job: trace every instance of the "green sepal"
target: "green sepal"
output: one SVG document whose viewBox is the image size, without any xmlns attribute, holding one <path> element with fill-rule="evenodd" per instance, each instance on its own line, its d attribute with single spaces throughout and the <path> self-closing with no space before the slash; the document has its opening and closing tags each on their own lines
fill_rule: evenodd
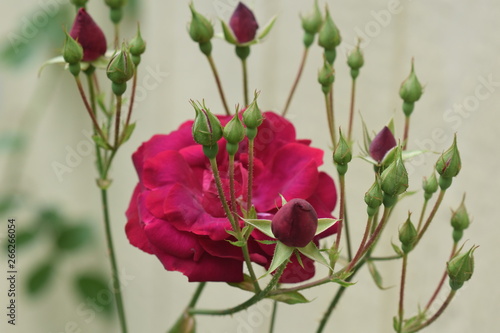
<svg viewBox="0 0 500 333">
<path fill-rule="evenodd" d="M 319 219 L 318 220 L 318 226 L 315 235 L 317 235 L 326 230 L 332 226 L 340 220 L 334 219 L 325 218 L 321 218 Z"/>
<path fill-rule="evenodd" d="M 292 291 L 292 292 L 283 293 L 269 296 L 268 298 L 272 299 L 276 301 L 281 302 L 292 305 L 295 304 L 309 303 L 310 301 L 303 296 L 303 295 L 296 291 Z"/>
<path fill-rule="evenodd" d="M 383 287 L 382 282 L 383 284 L 382 278 L 375 265 L 372 261 L 367 261 L 368 268 L 371 275 L 376 285 L 379 289 L 384 290 L 391 288 L 389 287 Z"/>
<path fill-rule="evenodd" d="M 403 252 L 399 246 L 391 242 L 391 245 L 393 249 L 396 253 L 398 256 L 403 257 L 404 253 Z"/>
<path fill-rule="evenodd" d="M 273 272 L 274 271 L 285 262 L 289 260 L 290 256 L 292 255 L 294 251 L 294 247 L 289 247 L 284 244 L 283 243 L 278 241 L 276 245 L 275 250 L 271 264 L 268 270 L 261 278 Z"/>
<path fill-rule="evenodd" d="M 224 36 L 224 39 L 231 44 L 235 45 L 238 44 L 236 37 L 233 34 L 230 28 L 227 24 L 227 23 L 222 20 L 221 19 L 221 23 Z"/>
<path fill-rule="evenodd" d="M 226 240 L 226 241 L 235 246 L 239 247 L 243 247 L 245 245 L 245 241 L 241 240 L 236 241 Z"/>
<path fill-rule="evenodd" d="M 101 148 L 105 149 L 106 150 L 111 150 L 112 148 L 101 136 L 97 135 L 93 135 L 92 138 L 95 143 Z"/>
<path fill-rule="evenodd" d="M 298 251 L 307 257 L 321 264 L 322 264 L 331 270 L 333 270 L 332 269 L 330 265 L 313 242 L 310 242 L 309 244 L 304 247 L 300 248 L 297 248 Z"/>
<path fill-rule="evenodd" d="M 262 244 L 269 245 L 275 244 L 279 241 L 275 240 L 258 240 L 256 241 Z"/>
<path fill-rule="evenodd" d="M 245 222 L 251 225 L 256 228 L 262 232 L 266 235 L 272 238 L 276 238 L 272 232 L 271 227 L 271 220 L 259 219 L 243 219 Z"/>
<path fill-rule="evenodd" d="M 357 283 L 355 283 L 346 281 L 342 279 L 338 278 L 333 278 L 331 281 L 334 283 L 336 283 L 343 287 L 348 287 L 353 285 Z"/>
<path fill-rule="evenodd" d="M 132 134 L 136 126 L 136 123 L 132 123 L 127 126 L 124 131 L 124 135 L 122 143 L 128 141 Z"/>
<path fill-rule="evenodd" d="M 265 38 L 269 33 L 273 27 L 276 21 L 277 17 L 278 16 L 273 16 L 270 20 L 265 26 L 260 33 L 257 38 L 259 41 Z"/>
<path fill-rule="evenodd" d="M 297 260 L 297 261 L 302 268 L 304 269 L 304 267 L 302 259 L 299 252 L 298 251 L 294 251 L 295 256 Z"/>
</svg>

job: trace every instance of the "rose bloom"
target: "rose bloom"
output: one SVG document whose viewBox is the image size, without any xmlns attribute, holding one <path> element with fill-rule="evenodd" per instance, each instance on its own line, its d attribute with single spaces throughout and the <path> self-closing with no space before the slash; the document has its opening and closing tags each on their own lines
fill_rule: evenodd
<svg viewBox="0 0 500 333">
<path fill-rule="evenodd" d="M 148 253 L 156 255 L 167 270 L 183 272 L 190 281 L 214 281 L 239 282 L 243 280 L 243 258 L 241 248 L 230 244 L 227 240 L 235 239 L 225 231 L 232 229 L 219 200 L 208 158 L 204 156 L 201 145 L 194 143 L 191 130 L 193 121 L 187 121 L 169 135 L 156 135 L 142 145 L 133 155 L 133 160 L 139 179 L 126 214 L 127 218 L 126 232 L 131 244 Z M 299 198 L 307 200 L 315 209 L 319 218 L 330 218 L 337 199 L 336 190 L 332 178 L 317 169 L 322 163 L 323 151 L 309 146 L 310 140 L 297 140 L 294 127 L 288 120 L 271 112 L 266 112 L 255 141 L 253 203 L 259 218 L 271 219 L 282 204 L 280 194 L 289 200 Z M 238 205 L 246 208 L 248 175 L 248 144 L 245 138 L 235 156 L 235 189 Z M 275 245 L 263 244 L 257 241 L 269 238 L 256 229 L 250 236 L 248 243 L 251 261 L 268 268 L 271 262 Z M 315 270 L 313 262 L 302 256 L 303 269 L 293 256 L 279 281 L 286 283 L 300 282 L 313 277 Z M 220 142 L 217 160 L 226 196 L 229 201 L 228 157 L 223 138 Z M 315 237 L 315 242 L 335 232 L 336 225 Z M 230 116 L 218 116 L 223 126 L 230 120 Z"/>
</svg>

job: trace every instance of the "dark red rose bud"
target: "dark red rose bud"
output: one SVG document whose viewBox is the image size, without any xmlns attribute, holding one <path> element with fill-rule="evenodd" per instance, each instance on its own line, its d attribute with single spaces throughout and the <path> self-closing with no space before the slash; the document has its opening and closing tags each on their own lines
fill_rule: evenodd
<svg viewBox="0 0 500 333">
<path fill-rule="evenodd" d="M 397 145 L 396 141 L 390 129 L 386 125 L 375 137 L 372 141 L 369 148 L 369 152 L 371 157 L 378 162 L 382 161 L 382 160 L 387 152 Z"/>
<path fill-rule="evenodd" d="M 240 44 L 246 43 L 250 41 L 254 40 L 257 30 L 259 26 L 252 11 L 245 5 L 240 2 L 239 3 L 232 15 L 229 24 L 235 36 Z"/>
<path fill-rule="evenodd" d="M 317 214 L 311 204 L 302 199 L 292 199 L 279 210 L 274 217 L 271 225 L 272 231 L 276 238 L 284 244 L 291 247 L 305 247 L 308 243 L 312 241 L 317 229 L 318 223 L 318 219 Z"/>
<path fill-rule="evenodd" d="M 84 8 L 80 8 L 78 12 L 69 35 L 83 47 L 83 57 L 82 61 L 87 62 L 93 61 L 105 54 L 107 47 L 106 39 L 103 32 L 86 11 Z"/>
</svg>

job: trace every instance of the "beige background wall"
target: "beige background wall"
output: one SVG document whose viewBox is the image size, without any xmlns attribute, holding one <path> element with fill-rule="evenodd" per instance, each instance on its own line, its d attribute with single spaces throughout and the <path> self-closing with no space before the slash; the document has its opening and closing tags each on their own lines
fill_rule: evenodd
<svg viewBox="0 0 500 333">
<path fill-rule="evenodd" d="M 417 303 L 425 303 L 440 276 L 450 248 L 449 208 L 457 208 L 463 194 L 467 192 L 467 206 L 474 222 L 466 233 L 467 247 L 478 243 L 476 273 L 441 319 L 426 332 L 497 332 L 500 307 L 499 268 L 498 264 L 500 228 L 498 210 L 500 179 L 499 137 L 500 123 L 500 38 L 500 3 L 496 1 L 357 0 L 328 2 L 346 45 L 352 45 L 360 31 L 364 33 L 365 66 L 360 73 L 356 109 L 361 111 L 369 127 L 376 132 L 394 116 L 398 126 L 397 135 L 402 136 L 402 119 L 398 94 L 399 85 L 409 72 L 410 60 L 414 56 L 418 75 L 426 90 L 414 113 L 409 148 L 442 151 L 450 145 L 453 133 L 457 133 L 464 168 L 446 197 L 441 212 L 430 230 L 432 234 L 412 256 L 407 302 L 409 312 L 415 312 Z M 193 114 L 187 100 L 204 98 L 214 111 L 223 111 L 207 63 L 185 32 L 190 16 L 186 1 L 149 1 L 144 3 L 140 18 L 143 35 L 149 44 L 141 69 L 142 81 L 156 71 L 156 85 L 145 92 L 135 112 L 136 132 L 117 157 L 112 171 L 113 185 L 110 190 L 114 236 L 120 268 L 130 278 L 124 289 L 130 332 L 164 332 L 180 313 L 194 289 L 180 273 L 164 271 L 157 259 L 130 246 L 124 232 L 124 213 L 137 178 L 130 159 L 131 153 L 154 133 L 168 133 Z M 81 163 L 59 181 L 50 165 L 54 161 L 64 162 L 67 146 L 75 148 L 85 137 L 81 132 L 90 128 L 90 123 L 72 85 L 71 77 L 60 68 L 49 68 L 40 78 L 36 78 L 37 67 L 48 55 L 41 55 L 21 72 L 3 68 L 0 74 L 0 129 L 15 128 L 34 93 L 46 86 L 41 98 L 49 106 L 40 114 L 35 114 L 40 124 L 32 134 L 34 140 L 21 186 L 49 203 L 56 203 L 72 214 L 91 216 L 96 222 L 96 231 L 101 233 L 98 191 L 94 184 L 93 157 L 84 155 Z M 260 104 L 263 109 L 279 110 L 283 105 L 302 52 L 302 34 L 297 13 L 309 10 L 311 1 L 270 1 L 254 0 L 247 2 L 255 11 L 261 26 L 274 14 L 279 14 L 275 29 L 263 44 L 253 47 L 250 59 L 250 87 L 262 90 Z M 83 332 L 118 332 L 116 326 L 97 319 L 86 322 L 76 311 L 79 303 L 68 294 L 64 277 L 72 268 L 93 265 L 107 269 L 105 251 L 102 247 L 87 255 L 79 255 L 59 274 L 57 291 L 42 300 L 21 299 L 18 328 L 6 332 L 64 332 L 66 323 L 74 321 Z M 363 271 L 330 321 L 329 332 L 390 332 L 397 305 L 397 287 L 383 292 L 375 288 L 367 273 Z M 291 120 L 297 125 L 299 137 L 313 139 L 313 146 L 328 148 L 322 97 L 316 79 L 321 52 L 315 46 L 289 113 Z M 325 286 L 305 293 L 314 302 L 306 305 L 280 306 L 276 332 L 309 332 L 315 325 L 334 293 L 333 286 Z M 268 326 L 270 303 L 265 303 L 231 318 L 199 318 L 199 332 L 262 332 Z M 364 206 L 361 200 L 371 181 L 370 169 L 363 161 L 355 160 L 347 176 L 353 234 L 359 237 L 364 225 Z M 214 54 L 231 105 L 241 102 L 240 68 L 231 48 L 222 41 L 214 41 Z M 22 17 L 30 19 L 29 12 L 45 0 L 8 1 L 0 2 L 0 33 L 5 37 Z M 346 125 L 350 84 L 343 50 L 337 59 L 336 108 L 339 122 Z M 210 285 L 200 301 L 199 306 L 227 307 L 245 299 L 246 295 L 222 285 Z M 197 9 L 215 19 L 229 17 L 234 0 L 196 1 Z M 396 227 L 405 220 L 407 209 L 420 210 L 421 193 L 401 204 L 384 241 L 397 240 Z M 410 168 L 412 190 L 419 190 L 422 176 L 430 174 L 436 155 L 429 154 L 425 160 L 416 160 Z M 90 11 L 110 34 L 106 8 L 98 1 L 90 1 Z M 379 265 L 387 286 L 398 285 L 399 265 Z M 334 172 L 326 153 L 324 170 Z M 26 268 L 35 257 L 21 257 Z M 391 254 L 390 247 L 380 248 L 380 255 Z M 486 80 L 494 81 L 488 90 L 481 88 Z M 2 314 L 0 328 L 5 331 L 5 318 Z M 124 35 L 131 36 L 133 29 L 124 29 Z M 0 300 L 5 299 L 2 281 Z M 356 135 L 362 136 L 357 122 Z M 389 12 L 397 4 L 397 12 Z"/>
</svg>

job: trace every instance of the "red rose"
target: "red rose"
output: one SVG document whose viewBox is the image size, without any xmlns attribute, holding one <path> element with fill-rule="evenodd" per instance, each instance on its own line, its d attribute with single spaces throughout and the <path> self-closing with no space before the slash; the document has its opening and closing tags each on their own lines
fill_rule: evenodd
<svg viewBox="0 0 500 333">
<path fill-rule="evenodd" d="M 69 35 L 82 46 L 84 52 L 82 61 L 87 62 L 93 61 L 105 54 L 107 47 L 106 40 L 104 34 L 98 25 L 94 21 L 84 8 L 80 8 L 78 12 Z"/>
<path fill-rule="evenodd" d="M 239 43 L 243 44 L 252 41 L 255 37 L 257 30 L 259 26 L 253 13 L 247 6 L 240 2 L 239 2 L 237 6 L 230 19 L 230 26 Z"/>
<path fill-rule="evenodd" d="M 192 281 L 215 281 L 238 282 L 243 280 L 243 260 L 241 249 L 225 241 L 231 237 L 225 232 L 231 228 L 218 197 L 208 159 L 203 154 L 202 147 L 194 142 L 191 132 L 192 120 L 181 125 L 179 129 L 167 135 L 156 135 L 142 145 L 132 157 L 139 177 L 139 183 L 136 187 L 126 214 L 128 219 L 126 233 L 132 245 L 158 257 L 166 269 L 180 271 Z M 309 140 L 296 140 L 294 126 L 284 118 L 271 112 L 266 112 L 255 141 L 255 158 L 253 203 L 260 218 L 271 219 L 281 205 L 280 193 L 287 199 L 300 198 L 307 200 L 314 208 L 319 218 L 330 217 L 336 202 L 336 191 L 332 178 L 317 169 L 322 163 L 323 151 L 309 147 Z M 235 158 L 235 188 L 237 200 L 242 206 L 246 207 L 247 165 L 247 142 L 243 141 Z M 275 245 L 263 245 L 255 240 L 267 237 L 255 230 L 249 240 L 250 260 L 268 268 L 271 262 Z M 299 282 L 314 276 L 314 265 L 309 259 L 303 258 L 304 269 L 293 258 L 282 276 L 281 282 Z M 225 188 L 229 188 L 227 176 L 228 156 L 225 147 L 225 140 L 220 140 L 217 160 Z M 335 232 L 335 226 L 316 237 L 316 241 Z M 218 116 L 224 126 L 231 118 L 227 116 Z"/>
</svg>

